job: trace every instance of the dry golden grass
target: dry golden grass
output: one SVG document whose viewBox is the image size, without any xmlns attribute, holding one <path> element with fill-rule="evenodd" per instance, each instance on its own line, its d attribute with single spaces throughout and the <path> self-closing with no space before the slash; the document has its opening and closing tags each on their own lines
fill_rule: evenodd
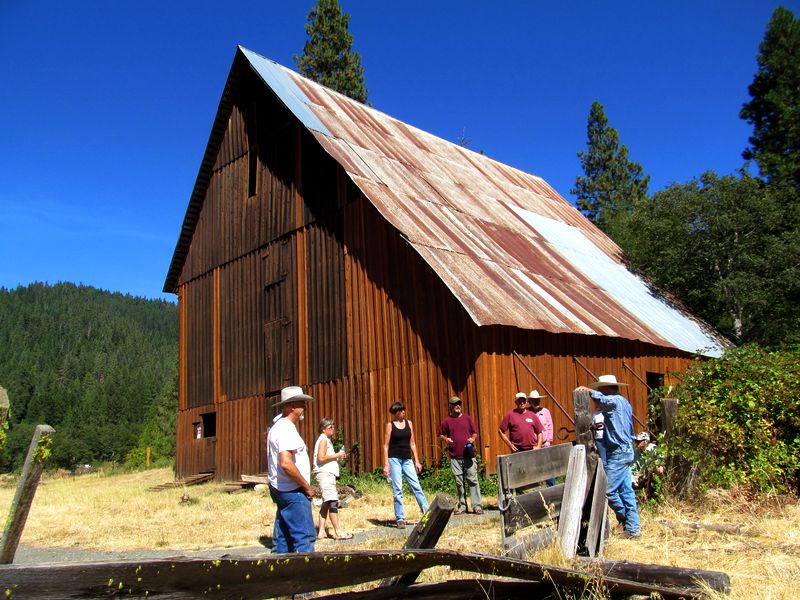
<svg viewBox="0 0 800 600">
<path fill-rule="evenodd" d="M 274 507 L 267 494 L 252 491 L 230 495 L 224 492 L 222 484 L 212 483 L 157 492 L 146 491 L 149 487 L 172 480 L 172 471 L 165 469 L 116 475 L 92 474 L 77 476 L 48 476 L 40 484 L 21 542 L 30 546 L 91 549 L 101 551 L 160 550 L 191 551 L 259 545 L 259 537 L 271 535 Z M 613 534 L 605 550 L 605 558 L 722 571 L 731 575 L 732 587 L 731 600 L 758 598 L 780 599 L 796 597 L 795 587 L 800 578 L 800 502 L 795 498 L 751 498 L 736 491 L 711 493 L 702 501 L 691 504 L 671 503 L 660 507 L 657 513 L 642 511 L 642 539 L 625 540 Z M 389 486 L 372 490 L 340 512 L 343 531 L 373 533 L 361 541 L 342 542 L 324 541 L 318 545 L 318 550 L 365 549 L 396 549 L 402 546 L 404 533 L 378 524 L 394 520 Z M 447 528 L 437 547 L 469 552 L 500 554 L 500 531 L 496 519 L 467 521 L 469 526 Z M 659 521 L 740 525 L 741 535 L 665 527 Z M 529 557 L 538 562 L 570 567 L 554 547 Z M 470 576 L 442 568 L 425 571 L 422 582 Z M 16 489 L 7 483 L 0 488 L 0 510 L 8 509 Z M 406 515 L 413 520 L 420 516 L 413 499 L 406 506 Z M 191 502 L 181 504 L 182 494 L 188 494 Z"/>
</svg>

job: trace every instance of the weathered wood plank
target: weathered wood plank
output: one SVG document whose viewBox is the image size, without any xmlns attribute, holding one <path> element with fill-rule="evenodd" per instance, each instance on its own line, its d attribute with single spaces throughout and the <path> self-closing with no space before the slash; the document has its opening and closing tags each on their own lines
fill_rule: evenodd
<svg viewBox="0 0 800 600">
<path fill-rule="evenodd" d="M 498 466 L 499 472 L 507 474 L 507 484 L 510 489 L 515 489 L 527 486 L 554 477 L 564 475 L 572 446 L 568 444 L 560 444 L 552 447 L 498 456 Z"/>
<path fill-rule="evenodd" d="M 403 549 L 431 549 L 435 547 L 448 523 L 451 516 L 457 505 L 457 501 L 451 495 L 439 492 L 431 503 L 428 510 L 418 524 L 414 527 L 405 544 Z M 408 573 L 400 577 L 383 579 L 381 586 L 408 585 L 416 581 L 420 571 Z"/>
<path fill-rule="evenodd" d="M 554 525 L 541 528 L 521 532 L 504 540 L 504 550 L 507 556 L 517 559 L 524 560 L 529 554 L 543 549 L 551 545 L 556 538 L 556 529 Z"/>
<path fill-rule="evenodd" d="M 550 582 L 515 581 L 484 579 L 469 579 L 467 580 L 453 580 L 441 582 L 416 584 L 408 586 L 397 586 L 389 588 L 381 587 L 369 590 L 328 595 L 323 596 L 327 600 L 384 600 L 407 599 L 456 600 L 485 600 L 489 598 L 501 598 L 507 600 L 530 600 L 552 594 L 554 587 Z"/>
<path fill-rule="evenodd" d="M 242 482 L 253 483 L 258 484 L 256 483 L 268 484 L 268 474 L 264 473 L 265 474 L 242 474 L 240 477 Z"/>
<path fill-rule="evenodd" d="M 576 555 L 583 511 L 584 497 L 586 486 L 586 448 L 580 444 L 572 447 L 570 454 L 561 511 L 558 523 L 557 535 L 563 556 L 567 558 L 572 558 Z"/>
<path fill-rule="evenodd" d="M 650 583 L 661 586 L 678 587 L 695 587 L 700 582 L 716 592 L 730 593 L 730 577 L 724 572 L 639 563 L 627 561 L 610 561 L 587 559 L 580 559 L 580 564 L 590 570 L 599 572 L 606 576 L 616 577 L 646 584 Z"/>
<path fill-rule="evenodd" d="M 598 461 L 595 472 L 594 483 L 592 489 L 592 494 L 591 507 L 585 543 L 588 552 L 590 557 L 602 556 L 602 552 L 607 533 L 606 529 L 608 506 L 607 493 L 607 477 L 600 461 Z"/>
<path fill-rule="evenodd" d="M 524 561 L 478 554 L 421 549 L 414 551 L 361 551 L 353 552 L 278 554 L 257 558 L 225 558 L 216 560 L 184 558 L 97 562 L 74 564 L 0 565 L 0 588 L 15 599 L 36 598 L 43 600 L 70 597 L 97 598 L 103 597 L 142 596 L 165 598 L 192 598 L 202 595 L 213 598 L 256 598 L 284 596 L 349 586 L 438 566 L 446 566 L 450 569 L 535 582 L 549 581 L 555 586 L 584 590 L 589 586 L 601 586 L 613 595 L 660 593 L 665 599 L 703 595 L 699 586 L 671 588 Z"/>
<path fill-rule="evenodd" d="M 42 473 L 52 445 L 52 437 L 55 431 L 50 425 L 37 425 L 34 431 L 21 475 L 17 487 L 16 493 L 11 506 L 6 528 L 0 543 L 0 564 L 9 564 L 13 561 Z"/>
<path fill-rule="evenodd" d="M 503 525 L 506 536 L 510 536 L 517 530 L 552 519 L 557 519 L 560 514 L 564 488 L 564 484 L 551 487 L 541 486 L 530 492 L 513 496 L 507 510 L 503 516 Z"/>
</svg>

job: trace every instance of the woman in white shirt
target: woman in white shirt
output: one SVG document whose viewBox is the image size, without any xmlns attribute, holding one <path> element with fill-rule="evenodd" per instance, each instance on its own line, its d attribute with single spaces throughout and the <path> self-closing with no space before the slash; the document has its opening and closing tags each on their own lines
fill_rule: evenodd
<svg viewBox="0 0 800 600">
<path fill-rule="evenodd" d="M 320 434 L 315 444 L 313 471 L 322 494 L 322 503 L 319 514 L 317 539 L 328 537 L 339 540 L 350 539 L 354 536 L 350 533 L 340 533 L 338 515 L 339 501 L 336 480 L 339 475 L 339 465 L 337 461 L 346 457 L 344 449 L 335 453 L 331 439 L 335 431 L 335 422 L 329 418 L 323 418 L 320 423 L 319 428 Z M 329 518 L 335 534 L 331 536 L 327 530 L 326 523 Z"/>
</svg>

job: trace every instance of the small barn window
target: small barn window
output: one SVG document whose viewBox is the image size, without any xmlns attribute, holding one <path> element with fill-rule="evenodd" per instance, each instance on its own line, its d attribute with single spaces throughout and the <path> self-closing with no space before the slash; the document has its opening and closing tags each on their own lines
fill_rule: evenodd
<svg viewBox="0 0 800 600">
<path fill-rule="evenodd" d="M 202 420 L 202 438 L 216 437 L 216 415 L 215 411 L 210 413 L 205 413 L 200 415 Z"/>
<path fill-rule="evenodd" d="M 646 372 L 646 383 L 650 390 L 655 390 L 664 386 L 664 373 Z"/>
</svg>

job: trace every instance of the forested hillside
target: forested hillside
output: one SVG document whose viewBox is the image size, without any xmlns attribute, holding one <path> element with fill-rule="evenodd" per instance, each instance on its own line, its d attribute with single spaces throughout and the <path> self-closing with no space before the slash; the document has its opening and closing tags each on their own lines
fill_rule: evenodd
<svg viewBox="0 0 800 600">
<path fill-rule="evenodd" d="M 153 429 L 164 429 L 164 421 L 174 409 L 177 365 L 178 307 L 165 301 L 148 300 L 67 283 L 49 285 L 38 283 L 12 290 L 0 288 L 0 386 L 7 388 L 11 404 L 10 426 L 4 468 L 18 468 L 24 460 L 33 427 L 44 422 L 56 428 L 52 462 L 64 467 L 101 460 L 122 461 L 139 442 L 145 428 L 152 437 Z"/>
</svg>

